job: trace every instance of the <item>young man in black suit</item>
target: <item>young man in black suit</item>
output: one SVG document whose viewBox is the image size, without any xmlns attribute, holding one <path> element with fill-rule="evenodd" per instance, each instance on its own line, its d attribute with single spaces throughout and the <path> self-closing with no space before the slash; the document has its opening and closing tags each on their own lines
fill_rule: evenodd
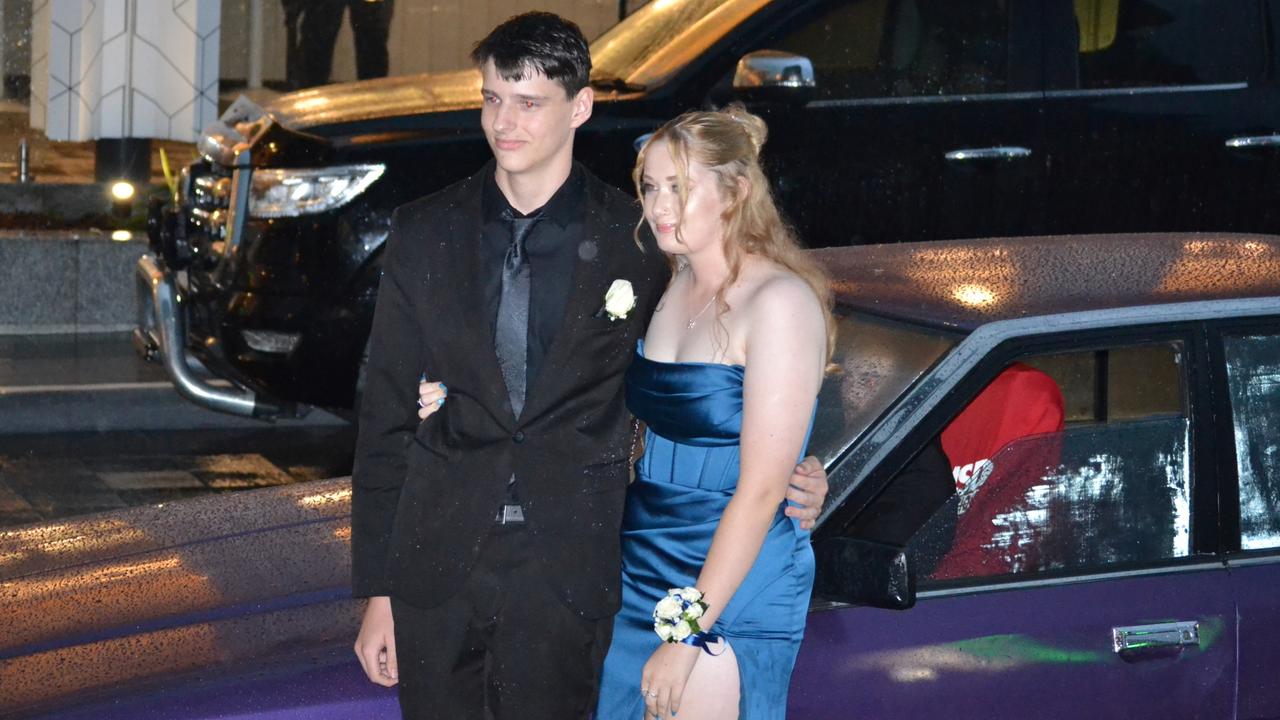
<svg viewBox="0 0 1280 720">
<path fill-rule="evenodd" d="M 639 215 L 634 199 L 596 178 L 572 159 L 574 131 L 592 116 L 588 47 L 576 25 L 549 13 L 526 13 L 501 24 L 472 52 L 483 78 L 481 124 L 495 158 L 472 177 L 398 209 L 393 218 L 375 316 L 353 480 L 353 582 L 355 595 L 370 598 L 355 649 L 371 681 L 399 686 L 403 715 L 419 718 L 511 718 L 578 718 L 588 716 L 619 595 L 619 528 L 636 428 L 624 404 L 623 376 L 669 273 L 663 254 L 651 245 L 642 250 L 630 239 Z M 434 417 L 417 422 L 418 380 L 424 374 L 449 382 L 448 401 Z M 802 517 L 814 518 L 827 489 L 820 470 L 816 480 L 797 473 Z M 611 287 L 624 285 L 634 292 L 636 304 L 624 313 L 604 296 Z"/>
</svg>

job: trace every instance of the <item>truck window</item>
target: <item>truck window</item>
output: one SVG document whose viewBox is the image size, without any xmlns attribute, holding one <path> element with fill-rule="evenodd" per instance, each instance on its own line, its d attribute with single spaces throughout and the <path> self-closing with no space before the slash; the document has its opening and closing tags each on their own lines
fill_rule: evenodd
<svg viewBox="0 0 1280 720">
<path fill-rule="evenodd" d="M 818 97 L 831 99 L 932 96 L 994 93 L 1007 91 L 1009 18 L 1006 3 L 995 0 L 960 3 L 949 0 L 849 0 L 827 3 L 761 42 L 758 49 L 780 50 L 807 57 L 813 62 Z"/>
<path fill-rule="evenodd" d="M 1054 0 L 1072 3 L 1076 28 L 1050 28 L 1050 33 L 1068 31 L 1077 35 L 1078 89 L 1100 89 L 1229 83 L 1247 80 L 1258 61 L 1256 36 L 1259 31 L 1256 3 L 1240 0 Z M 1051 23 L 1065 24 L 1070 21 L 1065 11 L 1046 13 Z"/>
</svg>

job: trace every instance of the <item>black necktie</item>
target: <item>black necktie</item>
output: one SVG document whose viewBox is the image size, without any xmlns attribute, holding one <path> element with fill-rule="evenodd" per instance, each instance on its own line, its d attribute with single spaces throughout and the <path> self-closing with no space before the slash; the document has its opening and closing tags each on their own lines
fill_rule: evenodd
<svg viewBox="0 0 1280 720">
<path fill-rule="evenodd" d="M 511 223 L 511 243 L 504 260 L 501 291 L 494 337 L 495 349 L 507 388 L 513 413 L 518 419 L 525 403 L 530 295 L 530 269 L 525 244 L 531 230 L 541 214 L 517 218 L 510 208 L 503 211 L 503 217 Z"/>
</svg>

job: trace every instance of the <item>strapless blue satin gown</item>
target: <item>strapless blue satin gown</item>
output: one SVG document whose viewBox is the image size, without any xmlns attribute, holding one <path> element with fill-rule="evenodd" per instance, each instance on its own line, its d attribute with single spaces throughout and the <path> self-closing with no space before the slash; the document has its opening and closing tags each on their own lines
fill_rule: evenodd
<svg viewBox="0 0 1280 720">
<path fill-rule="evenodd" d="M 661 362 L 645 359 L 641 342 L 626 377 L 627 407 L 647 424 L 645 452 L 637 466 L 637 477 L 628 490 L 622 532 L 622 607 L 615 619 L 612 642 L 604 666 L 597 720 L 641 720 L 644 712 L 640 684 L 643 665 L 661 642 L 653 630 L 652 609 L 670 588 L 695 585 L 722 513 L 735 492 L 739 471 L 739 443 L 743 406 L 743 367 L 709 363 Z M 784 514 L 781 504 L 754 565 L 712 629 L 723 635 L 735 651 L 741 686 L 740 719 L 785 718 L 788 684 L 802 636 L 815 572 L 809 534 Z"/>
</svg>

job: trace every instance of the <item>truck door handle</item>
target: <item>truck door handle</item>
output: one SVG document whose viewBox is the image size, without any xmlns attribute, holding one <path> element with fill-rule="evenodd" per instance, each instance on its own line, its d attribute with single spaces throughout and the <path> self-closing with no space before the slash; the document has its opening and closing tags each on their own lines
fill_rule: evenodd
<svg viewBox="0 0 1280 720">
<path fill-rule="evenodd" d="M 1280 134 L 1271 134 L 1269 135 L 1239 136 L 1230 138 L 1225 141 L 1225 146 L 1234 149 L 1265 148 L 1280 146 Z"/>
<path fill-rule="evenodd" d="M 955 149 L 944 154 L 947 161 L 997 160 L 1010 160 L 1027 158 L 1031 156 L 1032 152 L 1029 148 L 1018 146 L 997 146 L 984 148 L 969 148 Z"/>
<path fill-rule="evenodd" d="M 1112 627 L 1113 647 L 1116 654 L 1140 652 L 1144 650 L 1178 648 L 1192 646 L 1199 647 L 1199 637 L 1198 622 L 1187 621 L 1119 627 Z"/>
</svg>

